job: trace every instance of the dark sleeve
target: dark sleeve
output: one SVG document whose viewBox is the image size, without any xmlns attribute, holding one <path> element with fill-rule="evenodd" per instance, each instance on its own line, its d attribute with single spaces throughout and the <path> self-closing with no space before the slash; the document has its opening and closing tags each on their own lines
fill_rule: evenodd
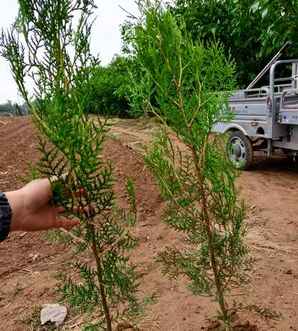
<svg viewBox="0 0 298 331">
<path fill-rule="evenodd" d="M 12 216 L 12 211 L 10 205 L 6 196 L 3 192 L 0 192 L 0 242 L 5 240 L 7 238 L 10 231 L 11 220 Z"/>
</svg>

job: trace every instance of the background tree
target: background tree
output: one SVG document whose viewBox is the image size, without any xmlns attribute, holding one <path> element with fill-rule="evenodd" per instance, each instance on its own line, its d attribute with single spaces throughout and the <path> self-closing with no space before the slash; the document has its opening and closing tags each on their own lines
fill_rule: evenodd
<svg viewBox="0 0 298 331">
<path fill-rule="evenodd" d="M 288 55 L 296 58 L 298 51 L 298 38 L 296 33 L 298 24 L 298 4 L 297 0 L 275 0 L 271 1 L 267 0 L 262 0 L 258 1 L 254 1 L 251 7 L 251 14 L 253 18 L 256 12 L 261 16 L 263 29 L 261 32 L 260 38 L 262 45 L 262 50 L 261 55 L 271 54 L 284 45 L 288 41 L 292 42 L 292 46 L 289 51 Z"/>
<path fill-rule="evenodd" d="M 286 56 L 291 57 L 297 56 L 298 50 L 297 35 L 295 32 L 297 29 L 297 12 L 298 8 L 296 0 L 283 1 L 275 0 L 213 0 L 207 1 L 201 0 L 176 0 L 171 10 L 178 20 L 181 18 L 186 24 L 186 28 L 191 34 L 194 41 L 200 40 L 206 42 L 217 40 L 223 46 L 226 56 L 231 55 L 235 62 L 236 66 L 236 76 L 239 87 L 246 87 L 272 57 L 283 45 L 287 41 L 293 41 L 293 46 Z"/>
<path fill-rule="evenodd" d="M 2 104 L 0 104 L 0 115 L 9 115 L 14 116 L 21 115 L 19 116 L 27 115 L 28 113 L 27 108 L 25 104 L 21 105 L 14 103 L 14 104 L 10 101 L 7 102 Z"/>
<path fill-rule="evenodd" d="M 100 114 L 106 116 L 133 117 L 129 101 L 130 97 L 130 76 L 129 74 L 133 66 L 132 59 L 124 56 L 116 56 L 109 65 L 105 67 L 99 65 L 93 66 L 90 81 L 86 87 L 88 90 L 86 92 L 88 96 L 87 107 L 86 111 L 95 114 Z"/>
<path fill-rule="evenodd" d="M 79 218 L 81 225 L 74 233 L 68 233 L 68 238 L 74 243 L 73 247 L 77 253 L 73 271 L 65 274 L 66 281 L 63 291 L 71 303 L 85 310 L 99 308 L 103 321 L 99 317 L 96 329 L 103 327 L 110 331 L 117 321 L 118 313 L 117 304 L 122 303 L 123 309 L 136 306 L 135 293 L 137 289 L 135 269 L 129 262 L 127 252 L 135 246 L 136 241 L 129 231 L 130 226 L 135 222 L 135 204 L 127 211 L 123 211 L 116 207 L 113 186 L 112 165 L 102 157 L 102 149 L 108 127 L 106 122 L 100 119 L 96 122 L 88 117 L 86 111 L 90 96 L 88 87 L 92 78 L 92 68 L 98 64 L 97 60 L 91 55 L 89 39 L 92 26 L 92 15 L 95 8 L 93 0 L 19 0 L 20 10 L 18 20 L 10 31 L 1 34 L 1 54 L 9 61 L 14 78 L 40 132 L 40 145 L 41 159 L 38 166 L 40 173 L 51 180 L 54 192 L 54 203 L 63 208 L 67 217 Z M 133 187 L 129 182 L 128 192 L 131 202 L 135 201 Z M 33 94 L 29 93 L 27 89 L 28 79 L 33 85 Z M 93 259 L 87 259 L 90 252 Z"/>
<path fill-rule="evenodd" d="M 163 130 L 148 153 L 146 161 L 153 172 L 159 184 L 162 194 L 167 201 L 165 220 L 173 229 L 184 234 L 186 238 L 186 244 L 181 247 L 169 247 L 159 255 L 159 261 L 163 263 L 163 271 L 171 277 L 185 276 L 189 281 L 193 294 L 206 294 L 213 295 L 219 303 L 221 317 L 227 329 L 231 329 L 229 311 L 225 294 L 231 286 L 240 280 L 246 259 L 246 248 L 243 240 L 245 234 L 243 205 L 238 199 L 235 184 L 236 173 L 226 156 L 223 137 L 210 135 L 212 127 L 217 120 L 224 121 L 230 118 L 227 105 L 228 92 L 234 88 L 234 66 L 225 57 L 221 48 L 217 44 L 206 47 L 201 43 L 193 42 L 188 33 L 178 25 L 169 11 L 149 7 L 146 12 L 146 19 L 143 25 L 136 26 L 134 33 L 134 47 L 138 60 L 146 73 L 144 80 L 138 83 L 137 91 L 147 100 L 147 105 L 163 124 Z M 148 80 L 152 81 L 153 90 L 148 90 Z M 151 103 L 150 94 L 154 94 L 155 105 Z"/>
</svg>

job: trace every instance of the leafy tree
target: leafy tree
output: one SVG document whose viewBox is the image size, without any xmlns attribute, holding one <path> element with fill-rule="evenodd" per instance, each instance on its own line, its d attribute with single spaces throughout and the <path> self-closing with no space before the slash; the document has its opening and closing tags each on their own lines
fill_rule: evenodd
<svg viewBox="0 0 298 331">
<path fill-rule="evenodd" d="M 163 129 L 146 156 L 146 162 L 153 171 L 167 204 L 165 219 L 166 223 L 175 230 L 184 234 L 186 238 L 186 245 L 182 248 L 169 247 L 159 255 L 158 260 L 163 263 L 163 271 L 171 277 L 185 276 L 189 281 L 193 294 L 206 294 L 213 295 L 219 303 L 221 315 L 226 327 L 230 330 L 230 318 L 225 294 L 231 286 L 241 280 L 247 252 L 243 239 L 245 234 L 243 205 L 238 199 L 235 184 L 236 173 L 226 156 L 223 137 L 211 135 L 211 129 L 217 120 L 230 120 L 227 104 L 229 92 L 220 92 L 234 89 L 234 67 L 225 57 L 221 48 L 216 44 L 206 47 L 201 43 L 194 43 L 188 33 L 178 25 L 170 12 L 148 7 L 146 14 L 146 21 L 134 29 L 134 47 L 138 60 L 146 73 L 144 80 L 138 83 L 137 91 L 147 100 L 147 104 L 163 124 Z M 147 96 L 154 92 L 157 106 L 153 105 Z M 151 80 L 154 91 L 148 89 L 147 81 Z"/>
<path fill-rule="evenodd" d="M 297 0 L 272 0 L 212 0 L 208 1 L 200 0 L 176 0 L 171 9 L 177 19 L 181 19 L 186 22 L 186 29 L 191 33 L 193 40 L 210 41 L 218 40 L 224 48 L 226 56 L 230 54 L 235 61 L 236 65 L 236 76 L 238 84 L 242 87 L 246 87 L 261 70 L 270 59 L 282 46 L 287 41 L 292 41 L 294 46 L 290 52 L 289 50 L 288 56 L 296 56 L 298 51 L 297 36 L 296 32 L 297 28 Z"/>
<path fill-rule="evenodd" d="M 2 32 L 1 41 L 1 54 L 9 61 L 14 78 L 40 132 L 40 145 L 41 159 L 38 166 L 41 175 L 48 177 L 52 183 L 54 194 L 54 203 L 63 208 L 67 217 L 80 219 L 81 226 L 73 232 L 66 233 L 77 253 L 73 272 L 65 275 L 66 281 L 63 291 L 71 303 L 82 308 L 91 310 L 98 307 L 103 318 L 98 324 L 110 331 L 118 318 L 117 304 L 121 303 L 122 307 L 136 307 L 135 293 L 137 289 L 135 267 L 129 262 L 128 253 L 136 244 L 136 240 L 130 233 L 130 227 L 135 221 L 135 203 L 127 212 L 116 207 L 113 185 L 112 165 L 102 157 L 102 149 L 108 127 L 106 122 L 99 119 L 96 123 L 88 117 L 86 110 L 90 96 L 88 86 L 92 78 L 91 68 L 98 64 L 90 52 L 89 38 L 92 25 L 92 15 L 95 8 L 93 0 L 19 0 L 20 9 L 17 23 L 7 32 Z M 129 200 L 135 202 L 133 186 L 130 182 L 128 188 Z M 29 79 L 34 86 L 33 95 L 29 94 L 26 83 Z M 89 257 L 87 252 L 93 256 L 91 262 Z"/>
<path fill-rule="evenodd" d="M 265 55 L 270 54 L 283 46 L 288 41 L 292 41 L 292 48 L 289 52 L 289 56 L 297 57 L 298 47 L 298 38 L 296 33 L 298 25 L 298 4 L 297 0 L 259 0 L 253 2 L 250 11 L 253 18 L 256 12 L 257 16 L 261 16 L 263 29 L 261 32 L 260 39 L 262 43 L 262 51 L 261 55 Z"/>
<path fill-rule="evenodd" d="M 87 94 L 89 97 L 86 107 L 88 112 L 108 116 L 131 117 L 129 98 L 130 98 L 130 87 L 129 70 L 132 66 L 131 59 L 127 57 L 118 56 L 106 67 L 97 65 L 92 69 L 92 73 L 90 81 L 86 87 L 88 89 Z"/>
</svg>

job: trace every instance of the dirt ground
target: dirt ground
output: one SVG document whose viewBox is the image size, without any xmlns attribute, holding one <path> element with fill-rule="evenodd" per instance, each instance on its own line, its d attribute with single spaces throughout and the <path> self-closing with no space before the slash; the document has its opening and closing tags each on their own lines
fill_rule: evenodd
<svg viewBox="0 0 298 331">
<path fill-rule="evenodd" d="M 251 281 L 240 289 L 233 290 L 229 297 L 229 302 L 237 301 L 242 307 L 238 314 L 241 323 L 250 322 L 251 330 L 298 330 L 298 185 L 298 166 L 277 158 L 270 161 L 258 160 L 254 168 L 250 171 L 242 173 L 238 181 L 240 193 L 247 203 L 248 209 L 247 222 L 249 230 L 247 240 L 254 261 L 253 269 L 249 271 Z M 164 204 L 158 193 L 152 177 L 145 168 L 141 157 L 142 146 L 150 141 L 155 126 L 149 121 L 116 120 L 111 134 L 113 138 L 106 143 L 105 154 L 115 163 L 115 174 L 119 181 L 115 188 L 119 197 L 123 192 L 123 184 L 127 176 L 132 177 L 136 183 L 139 218 L 137 229 L 140 244 L 133 257 L 134 262 L 139 264 L 144 276 L 140 288 L 141 293 L 154 298 L 146 313 L 139 323 L 140 330 L 187 331 L 206 330 L 208 319 L 216 314 L 216 305 L 210 298 L 194 296 L 186 289 L 182 281 L 177 283 L 169 281 L 162 276 L 158 266 L 153 259 L 160 250 L 167 245 L 179 243 L 179 238 L 164 225 L 160 221 Z M 39 330 L 33 323 L 42 304 L 58 302 L 59 297 L 56 292 L 57 272 L 68 272 L 67 261 L 72 260 L 72 253 L 63 245 L 50 243 L 42 233 L 16 233 L 0 246 L 0 330 L 12 331 Z M 36 149 L 36 137 L 29 118 L 18 118 L 14 119 L 0 118 L 0 190 L 5 191 L 20 187 L 29 168 L 28 161 L 33 163 L 39 158 Z M 65 330 L 81 330 L 79 317 L 69 317 L 64 327 Z"/>
</svg>

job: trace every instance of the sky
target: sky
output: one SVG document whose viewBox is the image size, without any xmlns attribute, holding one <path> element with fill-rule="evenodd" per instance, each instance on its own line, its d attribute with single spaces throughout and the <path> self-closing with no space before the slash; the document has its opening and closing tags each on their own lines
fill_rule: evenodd
<svg viewBox="0 0 298 331">
<path fill-rule="evenodd" d="M 119 54 L 121 49 L 121 42 L 120 25 L 126 20 L 127 14 L 119 7 L 121 6 L 131 13 L 136 14 L 137 10 L 134 0 L 95 0 L 98 7 L 95 13 L 97 18 L 92 32 L 91 43 L 92 52 L 96 55 L 98 54 L 102 64 L 104 65 L 109 63 L 115 54 Z M 3 103 L 10 99 L 13 102 L 23 102 L 19 95 L 8 64 L 4 59 L 0 57 L 0 103 Z M 1 5 L 0 18 L 0 30 L 8 28 L 14 21 L 18 11 L 18 0 L 0 0 Z"/>
</svg>

